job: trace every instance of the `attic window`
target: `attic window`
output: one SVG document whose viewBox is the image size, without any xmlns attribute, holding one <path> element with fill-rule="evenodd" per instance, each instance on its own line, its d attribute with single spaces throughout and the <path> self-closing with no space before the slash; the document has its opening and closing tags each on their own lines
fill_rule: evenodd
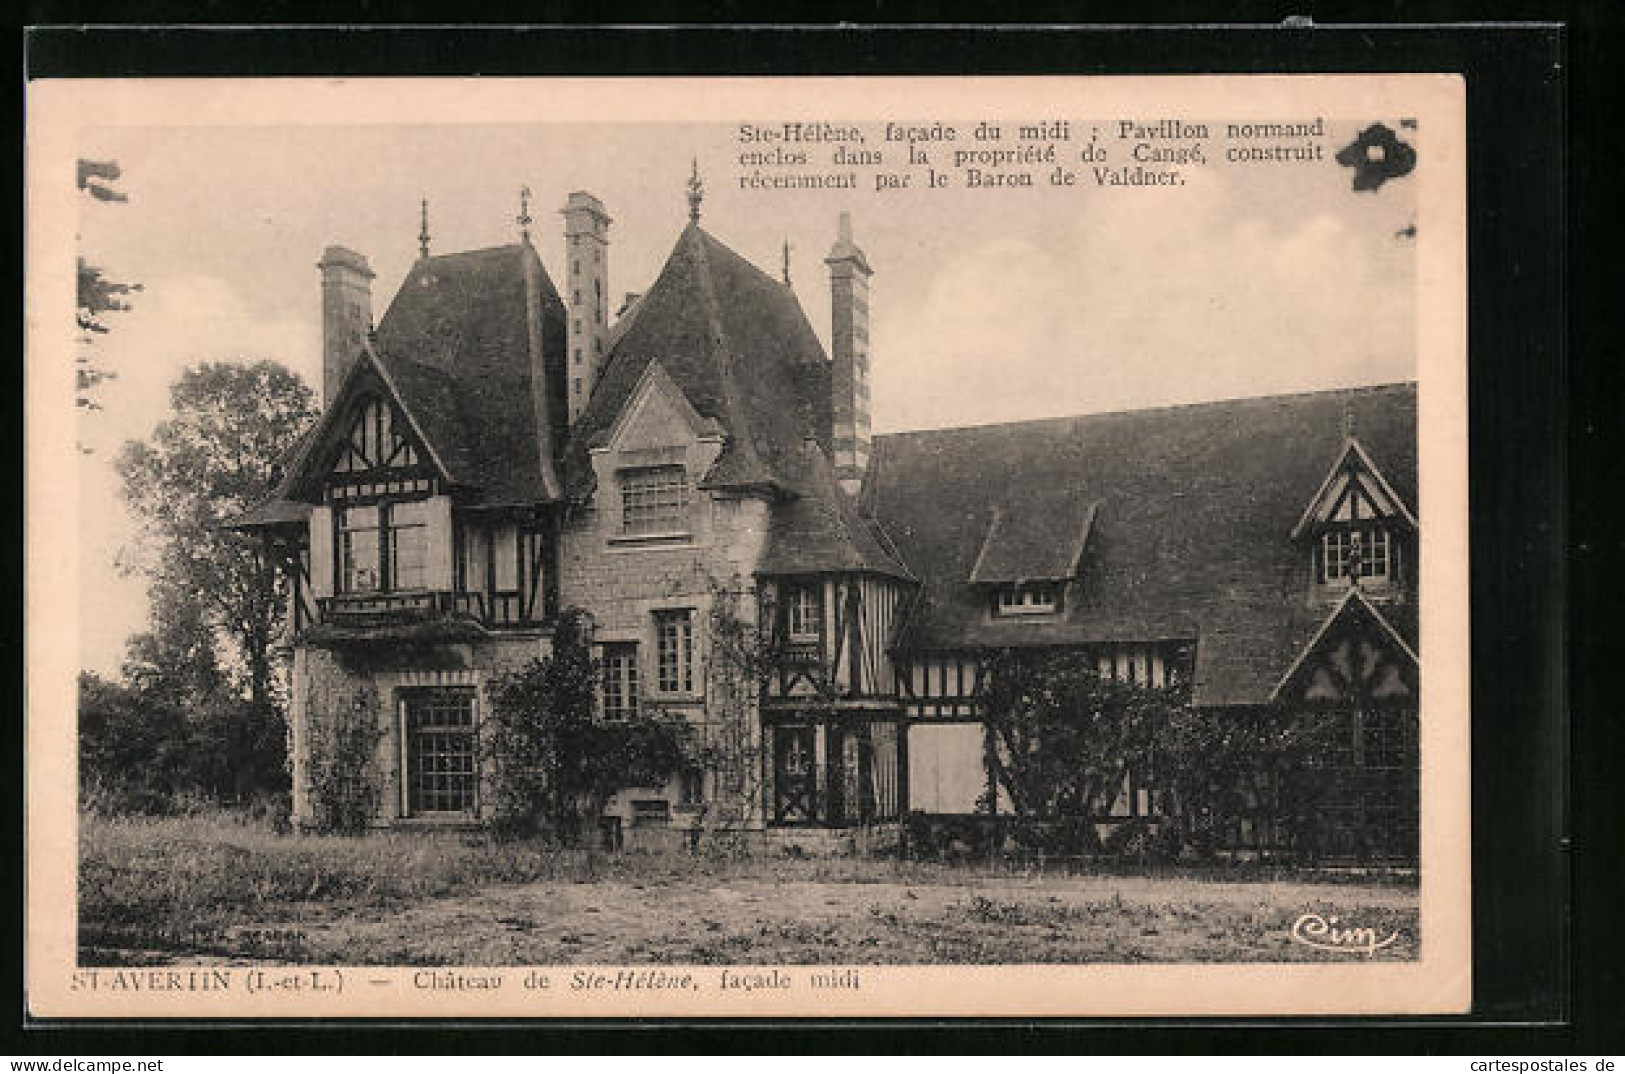
<svg viewBox="0 0 1625 1074">
<path fill-rule="evenodd" d="M 686 471 L 683 466 L 657 466 L 621 470 L 618 475 L 622 502 L 622 534 L 629 536 L 651 536 L 684 533 L 689 529 L 690 489 Z"/>
<path fill-rule="evenodd" d="M 1386 526 L 1368 523 L 1356 526 L 1340 526 L 1326 530 L 1321 536 L 1318 559 L 1318 580 L 1324 585 L 1347 586 L 1356 580 L 1362 583 L 1385 583 L 1392 577 L 1394 565 L 1393 547 L 1389 532 Z"/>
<path fill-rule="evenodd" d="M 998 589 L 995 606 L 995 614 L 1002 617 L 1011 617 L 1054 614 L 1060 609 L 1062 585 L 1054 580 L 1003 585 Z"/>
</svg>

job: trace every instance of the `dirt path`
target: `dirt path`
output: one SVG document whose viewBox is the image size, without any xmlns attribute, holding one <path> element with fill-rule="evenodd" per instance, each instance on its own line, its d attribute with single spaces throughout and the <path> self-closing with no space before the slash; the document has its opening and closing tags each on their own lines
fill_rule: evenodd
<svg viewBox="0 0 1625 1074">
<path fill-rule="evenodd" d="M 308 960 L 352 964 L 804 964 L 1340 960 L 1363 956 L 1320 952 L 1291 940 L 1290 929 L 1300 915 L 1312 913 L 1400 938 L 1373 957 L 1411 960 L 1418 952 L 1416 890 L 1380 886 L 1089 877 L 1085 878 L 982 879 L 946 884 L 740 880 L 671 884 L 612 880 L 497 886 L 475 895 L 431 900 L 390 909 L 332 907 L 278 926 L 298 934 Z"/>
</svg>

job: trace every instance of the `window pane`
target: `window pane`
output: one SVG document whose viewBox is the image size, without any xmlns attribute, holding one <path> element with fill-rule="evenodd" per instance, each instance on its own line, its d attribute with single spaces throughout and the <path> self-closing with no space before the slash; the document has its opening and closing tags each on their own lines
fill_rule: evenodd
<svg viewBox="0 0 1625 1074">
<path fill-rule="evenodd" d="M 413 692 L 405 697 L 405 717 L 408 751 L 408 782 L 409 808 L 412 813 L 472 812 L 476 806 L 477 762 L 475 745 L 474 692 L 471 688 Z"/>
<path fill-rule="evenodd" d="M 341 512 L 340 558 L 341 562 L 341 585 L 346 592 L 365 592 L 377 590 L 380 586 L 379 569 L 379 533 L 377 529 L 377 508 L 349 508 Z"/>
<path fill-rule="evenodd" d="M 425 584 L 426 528 L 419 525 L 391 528 L 391 583 L 394 589 L 409 589 L 422 588 Z"/>
<path fill-rule="evenodd" d="M 376 529 L 379 524 L 379 509 L 375 506 L 358 506 L 343 508 L 339 514 L 339 524 L 341 529 Z"/>
<path fill-rule="evenodd" d="M 665 693 L 687 693 L 693 690 L 692 647 L 692 612 L 685 611 L 657 613 L 658 661 L 657 689 Z"/>
<path fill-rule="evenodd" d="M 1049 582 L 1002 586 L 998 592 L 997 605 L 999 613 L 1017 615 L 1056 612 L 1059 587 Z"/>
<path fill-rule="evenodd" d="M 688 528 L 689 489 L 686 472 L 682 466 L 663 466 L 620 471 L 619 477 L 622 503 L 622 532 L 629 534 L 648 534 L 686 532 Z"/>
<path fill-rule="evenodd" d="M 496 589 L 503 591 L 517 590 L 519 584 L 517 567 L 518 531 L 516 524 L 505 523 L 494 528 L 492 552 L 494 559 Z"/>
<path fill-rule="evenodd" d="M 789 606 L 789 633 L 794 638 L 805 640 L 818 637 L 821 632 L 822 611 L 820 598 L 816 590 L 809 588 L 800 588 L 792 591 Z"/>
<path fill-rule="evenodd" d="M 603 668 L 604 713 L 607 719 L 626 719 L 636 716 L 638 708 L 637 650 L 635 644 L 606 645 Z"/>
</svg>

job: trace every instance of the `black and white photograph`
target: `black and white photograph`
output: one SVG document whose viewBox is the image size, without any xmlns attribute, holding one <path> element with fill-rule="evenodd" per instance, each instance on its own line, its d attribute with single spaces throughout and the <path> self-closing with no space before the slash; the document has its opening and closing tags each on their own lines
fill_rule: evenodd
<svg viewBox="0 0 1625 1074">
<path fill-rule="evenodd" d="M 29 576 L 50 581 L 52 607 L 30 606 L 32 675 L 29 728 L 32 993 L 59 1011 L 87 1014 L 886 1014 L 1429 1013 L 1467 1004 L 1467 701 L 1462 84 L 1446 76 L 1205 78 L 94 82 L 38 86 L 31 215 L 30 456 L 62 479 L 30 503 Z"/>
</svg>

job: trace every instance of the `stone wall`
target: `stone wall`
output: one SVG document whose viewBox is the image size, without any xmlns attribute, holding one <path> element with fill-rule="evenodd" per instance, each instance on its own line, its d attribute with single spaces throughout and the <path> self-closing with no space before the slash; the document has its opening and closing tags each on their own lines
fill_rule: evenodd
<svg viewBox="0 0 1625 1074">
<path fill-rule="evenodd" d="M 337 649 L 300 645 L 294 651 L 291 706 L 292 814 L 295 825 L 310 826 L 315 820 L 312 786 L 311 747 L 318 734 L 314 723 L 361 704 L 369 710 L 379 732 L 373 766 L 380 784 L 374 825 L 389 826 L 403 820 L 404 807 L 399 691 L 404 688 L 443 686 L 473 686 L 476 692 L 476 718 L 485 713 L 487 684 L 498 675 L 513 670 L 550 651 L 550 636 L 540 632 L 523 632 L 479 642 L 414 647 L 408 653 L 381 643 Z"/>
<path fill-rule="evenodd" d="M 613 521 L 591 506 L 574 515 L 565 529 L 561 563 L 561 606 L 579 606 L 591 613 L 595 643 L 636 643 L 644 705 L 683 717 L 704 731 L 708 703 L 715 700 L 716 688 L 706 671 L 711 661 L 707 626 L 718 587 L 734 592 L 739 614 L 754 617 L 756 604 L 754 572 L 764 550 L 769 517 L 768 503 L 753 497 L 697 493 L 694 537 L 685 543 L 645 545 L 616 541 L 611 528 Z M 662 695 L 657 689 L 655 612 L 692 609 L 697 688 L 690 694 Z M 694 814 L 678 808 L 680 789 L 675 779 L 664 787 L 631 789 L 615 797 L 606 812 L 630 825 L 632 799 L 666 798 L 673 806 L 673 826 L 694 824 Z M 715 779 L 707 775 L 703 794 L 709 799 L 716 795 Z"/>
</svg>

